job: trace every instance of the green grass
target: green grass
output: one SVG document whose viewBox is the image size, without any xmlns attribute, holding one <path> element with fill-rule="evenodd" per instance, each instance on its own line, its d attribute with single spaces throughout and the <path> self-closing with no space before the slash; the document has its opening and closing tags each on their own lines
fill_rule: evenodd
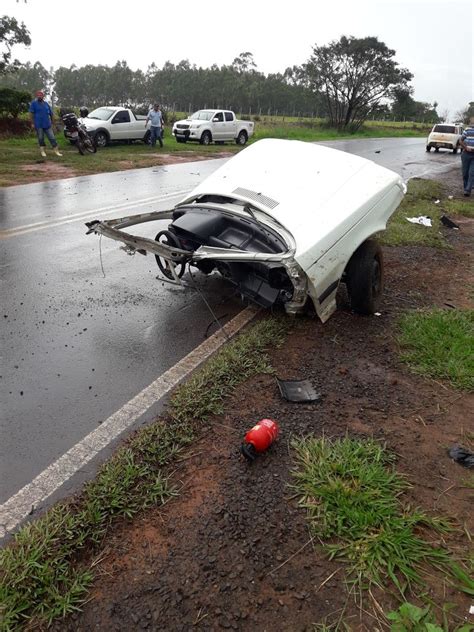
<svg viewBox="0 0 474 632">
<path fill-rule="evenodd" d="M 416 586 L 421 587 L 424 573 L 437 567 L 449 572 L 450 558 L 447 552 L 430 544 L 420 536 L 426 530 L 444 532 L 450 529 L 446 521 L 428 516 L 420 510 L 413 510 L 403 505 L 400 495 L 410 487 L 405 478 L 395 472 L 394 457 L 379 444 L 372 440 L 314 438 L 310 437 L 293 442 L 296 453 L 297 468 L 294 474 L 296 489 L 301 498 L 300 505 L 306 509 L 311 532 L 320 541 L 331 559 L 341 559 L 347 563 L 349 576 L 361 590 L 374 584 L 385 590 L 395 586 L 401 598 Z"/>
<path fill-rule="evenodd" d="M 450 607 L 446 605 L 442 607 L 443 621 L 442 627 L 438 624 L 430 606 L 422 608 L 408 602 L 404 602 L 396 611 L 388 612 L 387 619 L 392 622 L 390 629 L 393 632 L 447 632 L 451 629 L 455 632 L 472 632 L 474 626 L 469 624 L 464 624 L 458 625 L 454 628 L 450 627 L 447 618 Z"/>
<path fill-rule="evenodd" d="M 48 158 L 42 160 L 34 133 L 25 138 L 12 138 L 0 140 L 0 186 L 10 186 L 44 178 L 44 165 L 54 162 L 69 169 L 70 173 L 63 175 L 56 173 L 55 177 L 66 177 L 156 166 L 166 162 L 159 154 L 172 154 L 177 157 L 185 157 L 192 160 L 194 156 L 214 157 L 222 152 L 239 152 L 241 148 L 233 144 L 202 146 L 196 143 L 178 144 L 171 134 L 171 126 L 167 126 L 164 141 L 164 148 L 154 150 L 140 142 L 129 144 L 113 144 L 92 155 L 81 156 L 77 150 L 66 141 L 60 128 L 55 133 L 64 157 L 56 157 L 47 146 Z M 396 136 L 426 136 L 426 129 L 418 126 L 370 121 L 355 134 L 343 133 L 329 128 L 319 119 L 293 119 L 286 117 L 264 117 L 255 124 L 255 134 L 251 142 L 264 138 L 277 138 L 313 141 L 352 138 L 362 138 Z"/>
<path fill-rule="evenodd" d="M 380 234 L 380 240 L 383 244 L 391 246 L 408 245 L 420 245 L 441 248 L 448 248 L 446 241 L 440 232 L 440 218 L 444 213 L 442 204 L 435 204 L 443 195 L 442 185 L 435 181 L 415 178 L 408 181 L 407 193 L 397 210 L 391 218 L 387 226 L 387 230 Z M 413 224 L 407 221 L 406 217 L 417 217 L 426 215 L 432 219 L 432 228 Z"/>
<path fill-rule="evenodd" d="M 267 347 L 277 345 L 284 337 L 288 321 L 284 319 L 269 318 L 259 322 L 227 345 L 187 382 L 178 388 L 171 400 L 169 415 L 137 433 L 101 468 L 95 480 L 86 484 L 79 498 L 56 505 L 41 518 L 23 527 L 10 545 L 0 552 L 0 603 L 3 607 L 1 630 L 15 630 L 27 625 L 34 627 L 79 609 L 93 580 L 90 551 L 99 547 L 117 519 L 130 518 L 146 508 L 161 505 L 177 493 L 168 480 L 167 469 L 178 455 L 199 433 L 203 423 L 212 415 L 222 411 L 225 398 L 231 394 L 235 387 L 256 373 L 272 371 L 266 352 Z M 80 553 L 85 550 L 90 554 L 84 558 Z"/>
<path fill-rule="evenodd" d="M 420 245 L 439 248 L 448 248 L 449 246 L 443 234 L 440 218 L 444 215 L 452 216 L 459 215 L 474 217 L 474 208 L 471 199 L 450 199 L 440 182 L 424 179 L 414 178 L 408 181 L 407 193 L 397 210 L 388 222 L 387 230 L 380 234 L 379 239 L 383 244 L 391 246 L 410 245 Z M 409 223 L 406 217 L 429 216 L 432 220 L 432 228 Z M 435 204 L 438 199 L 439 203 Z"/>
<path fill-rule="evenodd" d="M 399 323 L 400 334 L 398 339 L 401 346 L 401 359 L 407 363 L 414 372 L 428 377 L 449 380 L 456 388 L 473 391 L 474 387 L 474 310 L 434 310 L 410 312 L 403 315 Z"/>
</svg>

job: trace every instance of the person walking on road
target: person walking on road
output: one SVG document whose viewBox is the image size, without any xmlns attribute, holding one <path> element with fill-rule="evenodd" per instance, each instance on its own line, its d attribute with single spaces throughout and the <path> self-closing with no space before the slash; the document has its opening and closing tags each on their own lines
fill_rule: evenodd
<svg viewBox="0 0 474 632">
<path fill-rule="evenodd" d="M 44 92 L 40 90 L 35 93 L 36 99 L 31 102 L 29 110 L 31 116 L 31 120 L 36 132 L 40 148 L 41 156 L 46 157 L 44 136 L 46 135 L 56 155 L 63 156 L 60 152 L 52 129 L 53 117 L 53 112 L 49 104 L 44 99 Z"/>
<path fill-rule="evenodd" d="M 161 112 L 159 104 L 154 104 L 153 108 L 149 111 L 145 123 L 145 127 L 150 120 L 151 122 L 151 126 L 150 130 L 151 132 L 150 143 L 152 147 L 156 146 L 156 141 L 158 140 L 161 148 L 163 145 L 162 139 L 163 129 L 163 125 L 164 125 L 162 112 Z"/>
<path fill-rule="evenodd" d="M 463 131 L 460 142 L 462 149 L 461 159 L 462 165 L 462 172 L 464 192 L 464 196 L 469 197 L 474 186 L 474 126 L 472 126 Z"/>
</svg>

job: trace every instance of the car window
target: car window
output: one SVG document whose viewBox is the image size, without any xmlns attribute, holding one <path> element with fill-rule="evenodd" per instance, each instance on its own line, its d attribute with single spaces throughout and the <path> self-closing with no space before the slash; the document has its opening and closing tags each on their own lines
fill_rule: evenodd
<svg viewBox="0 0 474 632">
<path fill-rule="evenodd" d="M 450 125 L 435 125 L 434 129 L 433 127 L 433 132 L 444 133 L 449 133 L 453 134 L 457 132 L 455 132 L 455 127 Z"/>
<path fill-rule="evenodd" d="M 234 120 L 233 113 L 231 112 L 226 111 L 225 114 L 225 120 L 228 121 L 232 121 Z"/>
<path fill-rule="evenodd" d="M 119 111 L 115 116 L 112 121 L 113 124 L 118 123 L 125 123 L 130 122 L 130 117 L 129 112 L 124 110 L 125 111 Z"/>
<path fill-rule="evenodd" d="M 217 112 L 213 118 L 213 121 L 222 122 L 224 121 L 224 117 L 223 112 Z"/>
</svg>

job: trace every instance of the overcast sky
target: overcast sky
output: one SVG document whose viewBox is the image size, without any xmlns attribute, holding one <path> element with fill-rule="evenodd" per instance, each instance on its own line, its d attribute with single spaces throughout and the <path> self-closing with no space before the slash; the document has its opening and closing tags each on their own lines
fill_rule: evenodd
<svg viewBox="0 0 474 632">
<path fill-rule="evenodd" d="M 160 68 L 167 60 L 176 63 L 185 58 L 199 66 L 230 64 L 239 53 L 249 50 L 254 56 L 258 70 L 265 73 L 282 72 L 289 66 L 302 64 L 310 57 L 313 45 L 323 45 L 343 35 L 376 36 L 396 52 L 396 61 L 414 74 L 413 82 L 415 100 L 439 103 L 438 114 L 448 110 L 451 118 L 474 99 L 474 0 L 292 0 L 282 3 L 253 0 L 215 1 L 166 1 L 127 2 L 116 0 L 1 0 L 1 14 L 13 16 L 24 22 L 31 34 L 32 44 L 28 49 L 16 45 L 12 54 L 22 61 L 39 61 L 46 67 L 93 64 L 112 65 L 118 60 L 125 60 L 131 68 L 145 70 L 153 61 Z"/>
</svg>

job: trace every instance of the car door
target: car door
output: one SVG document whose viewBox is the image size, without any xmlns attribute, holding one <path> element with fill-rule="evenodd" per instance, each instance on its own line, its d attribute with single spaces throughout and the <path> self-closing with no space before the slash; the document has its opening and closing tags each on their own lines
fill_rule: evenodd
<svg viewBox="0 0 474 632">
<path fill-rule="evenodd" d="M 111 127 L 110 134 L 112 140 L 122 140 L 130 138 L 129 134 L 130 132 L 130 115 L 128 110 L 119 110 L 113 117 L 111 123 Z"/>
<path fill-rule="evenodd" d="M 229 111 L 224 111 L 225 125 L 224 132 L 225 136 L 225 140 L 231 140 L 235 138 L 237 134 L 236 124 L 236 120 L 233 112 Z"/>
<path fill-rule="evenodd" d="M 224 140 L 225 138 L 224 128 L 225 124 L 224 117 L 224 113 L 221 111 L 217 111 L 214 115 L 212 119 L 212 132 L 213 140 Z"/>
</svg>

